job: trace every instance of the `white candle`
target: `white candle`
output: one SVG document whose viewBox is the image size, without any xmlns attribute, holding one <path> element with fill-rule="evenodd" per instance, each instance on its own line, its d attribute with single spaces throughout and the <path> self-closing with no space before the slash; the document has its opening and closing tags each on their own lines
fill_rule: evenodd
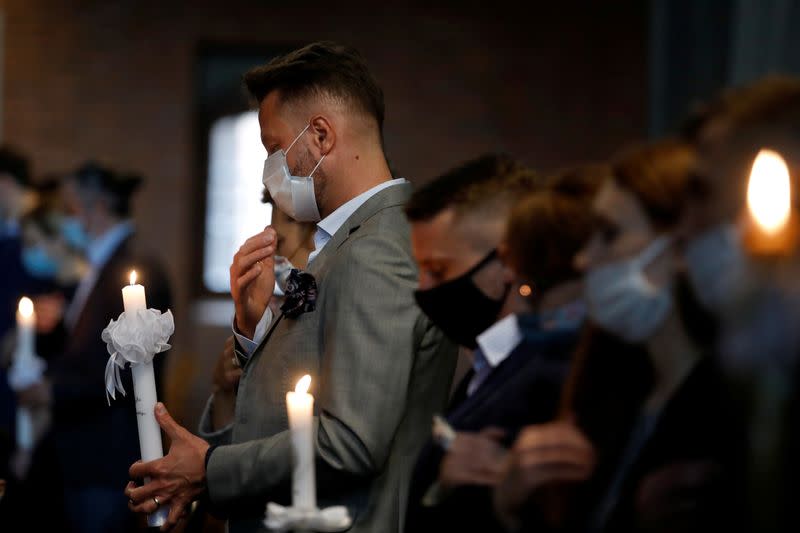
<svg viewBox="0 0 800 533">
<path fill-rule="evenodd" d="M 314 397 L 307 392 L 312 378 L 307 374 L 298 381 L 294 392 L 288 392 L 286 396 L 288 414 L 293 453 L 293 483 L 292 487 L 293 507 L 308 510 L 316 509 L 315 471 L 314 462 L 315 458 L 313 442 L 313 411 Z"/>
<path fill-rule="evenodd" d="M 27 297 L 23 297 L 19 303 L 17 315 L 17 338 L 16 357 L 26 357 L 34 355 L 35 351 L 35 315 L 33 302 Z"/>
<path fill-rule="evenodd" d="M 153 363 L 131 364 L 140 445 L 141 459 L 146 463 L 163 457 L 163 450 L 160 427 L 155 417 L 154 410 L 157 401 L 157 397 Z M 130 285 L 123 287 L 122 291 L 124 307 L 126 313 L 147 309 L 144 285 L 136 284 L 137 275 L 133 270 L 130 275 Z M 169 506 L 163 506 L 147 517 L 149 527 L 159 527 L 165 523 L 169 512 Z M 146 477 L 145 484 L 150 481 Z"/>
<path fill-rule="evenodd" d="M 144 287 L 140 284 L 136 284 L 137 276 L 135 269 L 130 275 L 130 285 L 122 288 L 124 308 L 125 312 L 132 312 L 138 310 L 147 310 L 145 291 Z"/>
<path fill-rule="evenodd" d="M 17 344 L 14 357 L 14 365 L 22 368 L 34 364 L 35 346 L 35 315 L 33 302 L 27 297 L 23 297 L 19 303 L 17 315 Z M 16 445 L 23 450 L 32 450 L 35 444 L 32 415 L 29 409 L 25 407 L 18 407 L 16 414 Z"/>
</svg>

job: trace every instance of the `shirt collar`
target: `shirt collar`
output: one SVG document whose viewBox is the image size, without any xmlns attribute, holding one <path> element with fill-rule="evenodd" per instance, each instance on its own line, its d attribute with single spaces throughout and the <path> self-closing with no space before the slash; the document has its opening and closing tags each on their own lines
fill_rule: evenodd
<svg viewBox="0 0 800 533">
<path fill-rule="evenodd" d="M 404 178 L 399 178 L 386 181 L 370 189 L 351 199 L 342 205 L 318 223 L 317 227 L 323 231 L 331 238 L 351 215 L 368 200 L 377 193 L 391 186 L 401 184 L 406 182 Z"/>
<path fill-rule="evenodd" d="M 114 252 L 125 239 L 134 232 L 133 222 L 129 221 L 124 221 L 115 225 L 100 236 L 92 240 L 89 244 L 87 250 L 87 256 L 92 266 L 98 268 L 104 266 Z"/>
<path fill-rule="evenodd" d="M 386 181 L 347 201 L 326 217 L 317 223 L 317 229 L 314 237 L 315 249 L 309 257 L 309 262 L 319 254 L 322 249 L 332 237 L 353 214 L 365 203 L 372 197 L 379 192 L 391 186 L 402 184 L 408 182 L 403 178 L 399 178 Z"/>
<path fill-rule="evenodd" d="M 523 337 L 517 318 L 516 314 L 512 314 L 498 321 L 476 338 L 480 350 L 475 352 L 477 357 L 482 356 L 485 360 L 492 368 L 496 367 L 509 356 L 512 351 L 519 345 Z"/>
</svg>

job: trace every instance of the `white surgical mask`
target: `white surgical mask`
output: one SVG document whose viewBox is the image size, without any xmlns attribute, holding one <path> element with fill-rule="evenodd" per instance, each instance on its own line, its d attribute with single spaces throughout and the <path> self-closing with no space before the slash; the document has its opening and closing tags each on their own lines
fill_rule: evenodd
<svg viewBox="0 0 800 533">
<path fill-rule="evenodd" d="M 312 176 L 324 159 L 324 154 L 308 177 L 293 176 L 286 162 L 286 154 L 308 129 L 310 125 L 307 125 L 285 151 L 281 149 L 269 155 L 265 161 L 262 179 L 263 184 L 268 190 L 277 207 L 296 221 L 305 222 L 316 222 L 321 219 L 316 200 Z"/>
<path fill-rule="evenodd" d="M 589 271 L 586 277 L 586 297 L 591 318 L 602 328 L 628 342 L 635 343 L 642 342 L 651 336 L 664 321 L 672 306 L 671 290 L 668 286 L 659 288 L 649 281 L 644 272 L 646 267 L 667 249 L 671 241 L 666 235 L 656 239 L 636 257 L 604 265 Z"/>
<path fill-rule="evenodd" d="M 707 310 L 719 315 L 735 302 L 747 285 L 747 261 L 742 247 L 741 232 L 735 224 L 724 224 L 713 228 L 692 239 L 687 243 L 684 253 L 688 277 L 697 299 Z"/>
</svg>

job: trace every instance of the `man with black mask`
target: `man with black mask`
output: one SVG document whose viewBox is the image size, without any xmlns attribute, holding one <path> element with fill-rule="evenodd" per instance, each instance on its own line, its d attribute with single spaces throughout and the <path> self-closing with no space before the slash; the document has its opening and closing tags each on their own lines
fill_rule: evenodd
<svg viewBox="0 0 800 533">
<path fill-rule="evenodd" d="M 532 311 L 539 300 L 536 280 L 525 281 L 510 273 L 504 239 L 508 217 L 517 199 L 543 188 L 544 181 L 535 173 L 506 156 L 489 154 L 462 165 L 417 190 L 406 205 L 406 213 L 411 223 L 413 251 L 419 267 L 418 305 L 445 334 L 462 346 L 473 350 L 472 368 L 457 386 L 444 420 L 434 423 L 434 437 L 423 449 L 414 472 L 407 509 L 406 532 L 453 530 L 503 531 L 491 510 L 490 488 L 498 482 L 506 449 L 522 426 L 554 419 L 567 362 L 580 320 L 568 328 L 568 334 L 548 332 L 541 324 L 550 319 Z"/>
</svg>

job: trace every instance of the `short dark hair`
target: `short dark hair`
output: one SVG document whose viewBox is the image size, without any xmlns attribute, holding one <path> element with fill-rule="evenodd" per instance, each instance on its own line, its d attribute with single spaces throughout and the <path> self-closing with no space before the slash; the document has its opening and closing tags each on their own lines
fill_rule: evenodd
<svg viewBox="0 0 800 533">
<path fill-rule="evenodd" d="M 315 95 L 335 98 L 374 119 L 380 132 L 382 132 L 385 112 L 383 91 L 369 71 L 361 54 L 355 48 L 332 42 L 324 41 L 311 44 L 282 56 L 274 58 L 265 65 L 253 68 L 244 75 L 244 82 L 251 95 L 260 103 L 270 92 L 278 90 L 282 102 L 289 102 Z"/>
<path fill-rule="evenodd" d="M 139 189 L 144 179 L 139 175 L 120 173 L 92 161 L 85 163 L 70 175 L 81 188 L 102 192 L 111 200 L 111 210 L 118 216 L 126 217 L 130 215 L 132 195 Z"/>
<path fill-rule="evenodd" d="M 542 185 L 543 181 L 537 173 L 505 154 L 486 154 L 463 164 L 434 179 L 413 193 L 405 207 L 405 212 L 410 222 L 429 220 L 447 208 L 454 207 L 460 213 L 499 204 L 510 206 L 516 198 Z"/>
<path fill-rule="evenodd" d="M 613 178 L 616 184 L 634 195 L 655 228 L 660 231 L 672 229 L 678 223 L 690 191 L 689 180 L 697 154 L 691 144 L 675 139 L 665 139 L 655 142 L 638 144 L 625 149 L 612 159 Z"/>
<path fill-rule="evenodd" d="M 11 176 L 19 185 L 26 186 L 30 185 L 29 163 L 27 158 L 11 147 L 5 145 L 0 147 L 0 174 L 6 174 Z"/>
</svg>

